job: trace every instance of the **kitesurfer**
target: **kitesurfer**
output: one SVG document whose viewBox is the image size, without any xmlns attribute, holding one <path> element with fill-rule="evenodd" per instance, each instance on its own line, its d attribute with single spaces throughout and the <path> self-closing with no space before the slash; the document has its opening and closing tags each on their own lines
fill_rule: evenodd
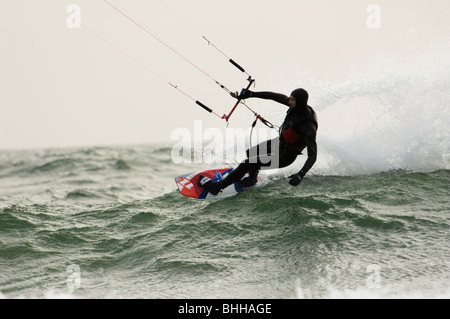
<svg viewBox="0 0 450 319">
<path fill-rule="evenodd" d="M 222 181 L 214 182 L 209 178 L 201 175 L 198 184 L 213 195 L 217 195 L 222 190 L 240 180 L 245 187 L 250 187 L 256 184 L 259 171 L 263 168 L 267 169 L 284 168 L 294 163 L 298 155 L 301 155 L 303 150 L 307 149 L 308 157 L 302 169 L 297 173 L 289 176 L 289 184 L 293 186 L 298 186 L 317 160 L 317 147 L 316 138 L 318 127 L 318 122 L 316 114 L 312 107 L 308 105 L 309 93 L 305 90 L 300 88 L 293 91 L 289 97 L 283 94 L 270 92 L 253 92 L 247 89 L 243 89 L 239 95 L 232 92 L 232 96 L 238 99 L 258 98 L 271 100 L 280 103 L 289 107 L 284 121 L 280 129 L 279 137 L 269 141 L 264 142 L 253 148 L 247 150 L 247 158 Z"/>
</svg>

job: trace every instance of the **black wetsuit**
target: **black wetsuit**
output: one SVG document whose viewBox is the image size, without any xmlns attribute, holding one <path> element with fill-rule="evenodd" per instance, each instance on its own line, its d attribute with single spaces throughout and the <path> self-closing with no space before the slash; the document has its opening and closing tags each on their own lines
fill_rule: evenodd
<svg viewBox="0 0 450 319">
<path fill-rule="evenodd" d="M 308 158 L 304 165 L 298 174 L 303 178 L 316 162 L 317 156 L 317 149 L 316 136 L 318 128 L 317 116 L 313 109 L 307 105 L 308 96 L 306 91 L 298 94 L 297 90 L 292 93 L 296 98 L 297 104 L 295 108 L 290 108 L 280 129 L 280 136 L 270 141 L 264 142 L 248 150 L 246 159 L 222 181 L 207 184 L 204 188 L 212 193 L 216 194 L 223 189 L 237 181 L 241 180 L 248 172 L 250 175 L 244 182 L 245 187 L 256 183 L 258 172 L 262 169 L 274 169 L 287 167 L 293 163 L 306 147 L 307 148 Z M 282 94 L 270 92 L 252 92 L 249 97 L 273 100 L 284 105 L 289 106 L 290 97 Z"/>
</svg>

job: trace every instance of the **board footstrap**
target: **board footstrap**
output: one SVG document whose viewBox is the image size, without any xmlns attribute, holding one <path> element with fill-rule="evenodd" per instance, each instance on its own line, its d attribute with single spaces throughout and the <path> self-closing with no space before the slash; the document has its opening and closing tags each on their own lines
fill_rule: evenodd
<svg viewBox="0 0 450 319">
<path fill-rule="evenodd" d="M 206 185 L 207 183 L 211 182 L 211 179 L 208 177 L 204 177 L 200 180 L 199 184 L 202 186 Z"/>
</svg>

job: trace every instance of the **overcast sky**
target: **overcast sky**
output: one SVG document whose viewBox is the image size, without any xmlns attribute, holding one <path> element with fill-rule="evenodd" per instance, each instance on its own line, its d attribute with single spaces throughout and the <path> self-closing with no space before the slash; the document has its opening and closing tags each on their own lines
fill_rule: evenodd
<svg viewBox="0 0 450 319">
<path fill-rule="evenodd" d="M 175 128 L 193 129 L 194 120 L 204 120 L 204 126 L 225 128 L 225 122 L 205 112 L 191 100 L 171 87 L 166 81 L 177 85 L 190 95 L 208 105 L 221 115 L 228 112 L 235 102 L 209 78 L 118 13 L 102 0 L 0 0 L 0 149 L 81 146 L 168 142 Z M 338 83 L 345 80 L 359 66 L 371 63 L 376 57 L 418 51 L 431 38 L 449 38 L 450 4 L 449 0 L 397 0 L 393 1 L 335 0 L 302 1 L 298 0 L 227 0 L 164 0 L 197 30 L 245 68 L 258 81 L 255 90 L 269 90 L 289 94 L 293 89 L 313 83 Z M 109 0 L 124 9 L 153 33 L 164 40 L 202 69 L 234 91 L 246 86 L 246 75 L 241 73 L 159 0 Z M 69 4 L 77 4 L 81 10 L 81 29 L 70 29 L 67 25 Z M 376 4 L 381 10 L 380 28 L 370 28 L 374 11 L 367 11 L 370 4 Z M 236 118 L 244 116 L 243 110 Z M 314 105 L 314 93 L 310 99 Z M 279 108 L 280 115 L 286 110 Z M 313 92 L 315 87 L 306 87 Z"/>
</svg>

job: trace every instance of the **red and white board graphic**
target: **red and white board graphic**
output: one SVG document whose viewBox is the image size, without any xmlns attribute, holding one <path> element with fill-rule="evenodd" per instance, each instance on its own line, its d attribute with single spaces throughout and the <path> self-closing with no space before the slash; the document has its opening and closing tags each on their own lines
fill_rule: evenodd
<svg viewBox="0 0 450 319">
<path fill-rule="evenodd" d="M 199 199 L 219 199 L 229 197 L 249 190 L 260 185 L 266 181 L 266 177 L 264 174 L 260 173 L 258 177 L 258 181 L 256 185 L 250 188 L 245 188 L 240 182 L 236 182 L 223 190 L 219 194 L 215 196 L 211 194 L 202 187 L 198 186 L 199 176 L 202 175 L 209 178 L 214 181 L 220 181 L 226 178 L 228 174 L 232 172 L 234 168 L 225 168 L 223 169 L 208 170 L 201 172 L 193 173 L 176 177 L 175 181 L 182 195 L 192 198 Z"/>
</svg>

